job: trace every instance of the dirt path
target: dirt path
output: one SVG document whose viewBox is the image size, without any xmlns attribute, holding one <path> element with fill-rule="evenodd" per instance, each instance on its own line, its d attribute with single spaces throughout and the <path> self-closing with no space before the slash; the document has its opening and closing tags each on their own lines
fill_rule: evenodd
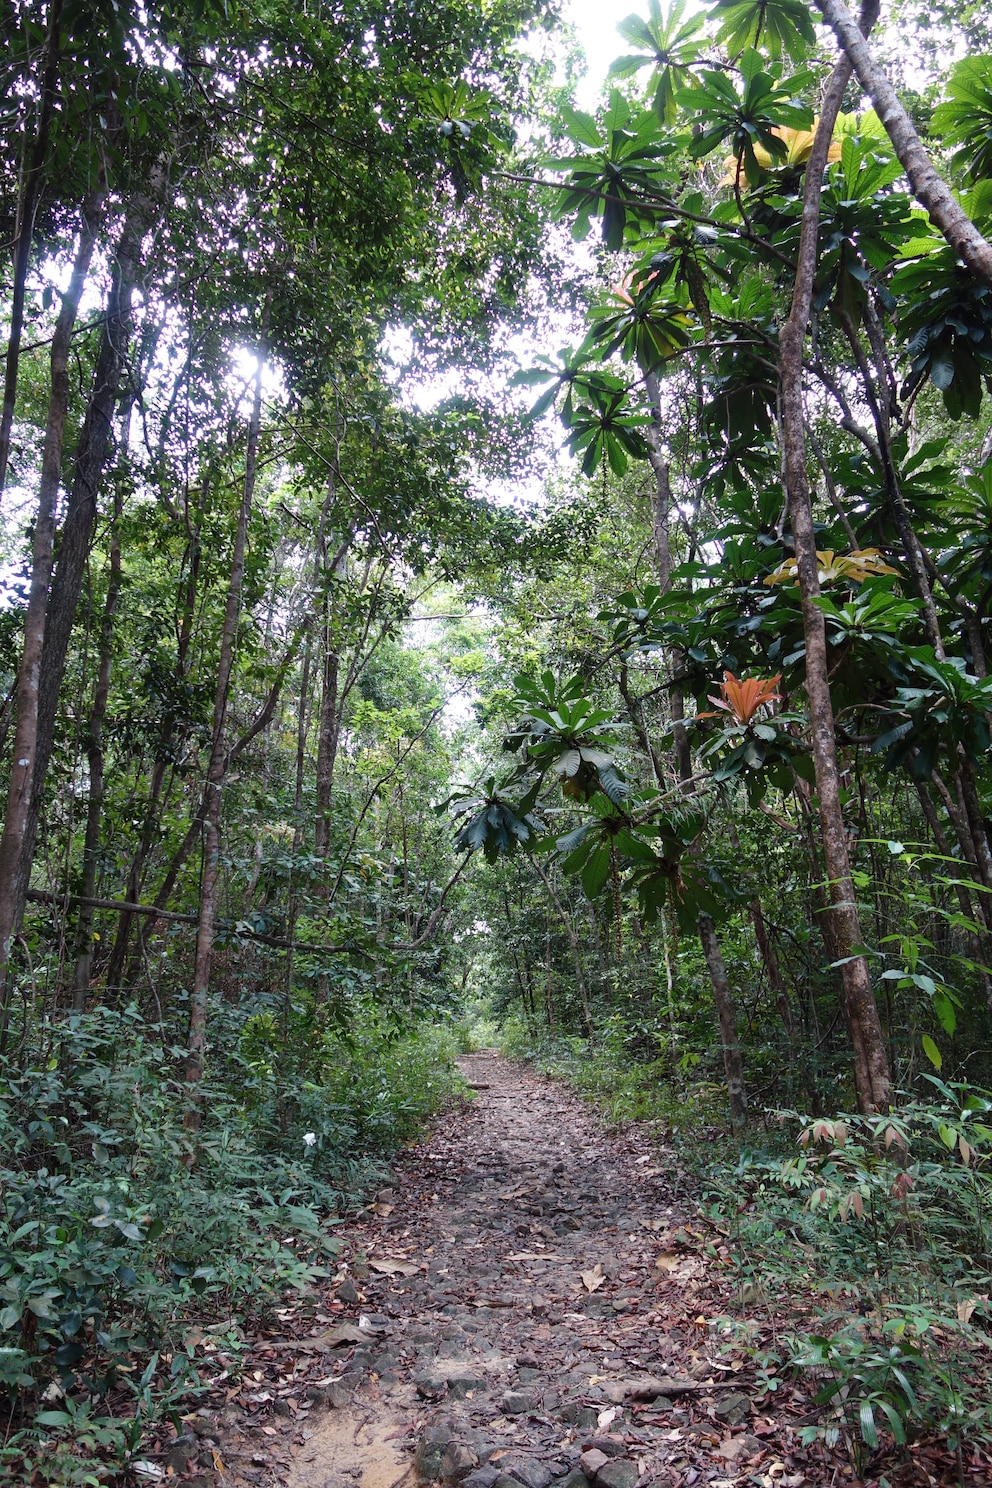
<svg viewBox="0 0 992 1488">
<path fill-rule="evenodd" d="M 420 1481 L 463 1482 L 467 1488 L 639 1488 L 748 1483 L 773 1488 L 842 1481 L 835 1469 L 807 1476 L 810 1458 L 798 1451 L 783 1399 L 777 1420 L 762 1416 L 747 1366 L 713 1321 L 733 1308 L 734 1281 L 720 1233 L 702 1227 L 689 1200 L 680 1207 L 664 1157 L 639 1128 L 618 1136 L 605 1133 L 595 1114 L 567 1091 L 485 1051 L 459 1062 L 477 1097 L 439 1122 L 427 1140 L 402 1158 L 394 1188 L 345 1231 L 340 1273 L 312 1318 L 319 1331 L 301 1342 L 267 1344 L 274 1367 L 253 1372 L 261 1386 L 212 1425 L 225 1466 L 223 1483 L 268 1488 L 411 1488 Z"/>
</svg>

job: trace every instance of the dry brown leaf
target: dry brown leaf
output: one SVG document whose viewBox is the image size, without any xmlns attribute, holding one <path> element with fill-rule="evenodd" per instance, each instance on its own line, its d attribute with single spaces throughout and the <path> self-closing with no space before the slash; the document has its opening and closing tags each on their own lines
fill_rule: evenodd
<svg viewBox="0 0 992 1488">
<path fill-rule="evenodd" d="M 418 1274 L 420 1267 L 412 1262 L 400 1260 L 378 1259 L 369 1261 L 369 1266 L 372 1271 L 388 1275 L 395 1275 L 412 1276 Z"/>
<path fill-rule="evenodd" d="M 368 1333 L 359 1329 L 355 1324 L 344 1322 L 319 1334 L 301 1340 L 294 1346 L 304 1350 L 308 1348 L 326 1349 L 335 1348 L 348 1344 L 363 1343 L 367 1340 Z"/>
<path fill-rule="evenodd" d="M 395 1205 L 391 1204 L 377 1202 L 371 1206 L 372 1211 L 379 1217 L 387 1217 L 395 1210 Z"/>
<path fill-rule="evenodd" d="M 606 1278 L 601 1264 L 597 1263 L 595 1267 L 590 1270 L 586 1270 L 581 1273 L 581 1279 L 585 1287 L 590 1293 L 594 1292 L 602 1285 Z"/>
<path fill-rule="evenodd" d="M 969 1322 L 978 1304 L 978 1298 L 969 1298 L 958 1302 L 956 1310 L 958 1320 L 965 1325 Z"/>
<path fill-rule="evenodd" d="M 681 1257 L 677 1254 L 673 1252 L 662 1252 L 656 1257 L 655 1264 L 656 1269 L 671 1273 L 678 1269 L 681 1262 Z"/>
</svg>

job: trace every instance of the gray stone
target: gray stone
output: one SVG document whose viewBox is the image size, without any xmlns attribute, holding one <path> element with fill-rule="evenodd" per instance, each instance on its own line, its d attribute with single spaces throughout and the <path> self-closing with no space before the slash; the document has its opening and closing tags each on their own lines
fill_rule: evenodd
<svg viewBox="0 0 992 1488">
<path fill-rule="evenodd" d="M 752 1405 L 748 1396 L 738 1392 L 733 1392 L 720 1399 L 714 1408 L 714 1417 L 730 1426 L 737 1426 L 752 1414 Z"/>
<path fill-rule="evenodd" d="M 549 1467 L 545 1464 L 528 1457 L 513 1454 L 502 1460 L 511 1477 L 526 1488 L 549 1488 L 553 1476 Z"/>
<path fill-rule="evenodd" d="M 559 1481 L 557 1488 L 587 1488 L 588 1481 L 585 1475 L 580 1468 L 572 1468 L 564 1478 Z"/>
<path fill-rule="evenodd" d="M 505 1414 L 510 1415 L 522 1414 L 532 1411 L 536 1408 L 537 1399 L 535 1391 L 529 1391 L 507 1390 L 501 1398 L 501 1405 Z"/>
<path fill-rule="evenodd" d="M 443 1419 L 427 1427 L 418 1443 L 414 1457 L 414 1464 L 417 1472 L 422 1479 L 429 1481 L 439 1480 L 442 1473 L 442 1463 L 446 1450 L 457 1434 L 451 1422 Z"/>
<path fill-rule="evenodd" d="M 620 1438 L 610 1435 L 598 1435 L 590 1438 L 583 1445 L 583 1451 L 599 1450 L 608 1458 L 612 1459 L 624 1456 L 626 1451 L 624 1443 Z"/>
<path fill-rule="evenodd" d="M 349 1304 L 356 1304 L 359 1300 L 359 1294 L 352 1278 L 346 1277 L 337 1287 L 336 1295 L 339 1300 Z"/>
<path fill-rule="evenodd" d="M 433 1400 L 442 1398 L 447 1394 L 448 1382 L 445 1376 L 433 1371 L 425 1370 L 414 1375 L 414 1382 L 417 1393 L 422 1399 Z"/>
<path fill-rule="evenodd" d="M 477 1460 L 470 1448 L 463 1443 L 453 1441 L 448 1444 L 443 1453 L 440 1466 L 442 1478 L 446 1481 L 461 1482 L 477 1467 Z"/>
<path fill-rule="evenodd" d="M 443 1341 L 437 1349 L 437 1358 L 457 1361 L 462 1361 L 469 1357 L 469 1353 L 463 1341 L 455 1339 Z"/>
<path fill-rule="evenodd" d="M 598 1425 L 599 1413 L 595 1408 L 584 1406 L 579 1409 L 576 1420 L 576 1424 L 582 1429 L 594 1428 Z"/>
<path fill-rule="evenodd" d="M 187 1469 L 188 1462 L 196 1457 L 199 1449 L 199 1444 L 196 1438 L 190 1433 L 183 1433 L 172 1443 L 167 1453 L 166 1462 L 167 1466 L 172 1468 L 175 1473 L 184 1473 Z"/>
<path fill-rule="evenodd" d="M 597 1473 L 595 1479 L 596 1488 L 634 1488 L 639 1478 L 639 1472 L 636 1464 L 628 1458 L 621 1458 L 610 1462 Z"/>
<path fill-rule="evenodd" d="M 469 1373 L 448 1377 L 448 1392 L 451 1398 L 457 1400 L 465 1399 L 469 1395 L 485 1390 L 485 1380 Z"/>
<path fill-rule="evenodd" d="M 581 1456 L 579 1466 L 586 1477 L 591 1481 L 595 1479 L 601 1468 L 607 1466 L 610 1459 L 602 1452 L 597 1449 L 583 1451 Z"/>
<path fill-rule="evenodd" d="M 518 1367 L 518 1378 L 521 1383 L 527 1383 L 538 1378 L 540 1373 L 538 1368 L 530 1366 Z"/>
<path fill-rule="evenodd" d="M 487 1465 L 476 1469 L 463 1480 L 463 1488 L 492 1488 L 495 1483 L 500 1476 L 499 1470 L 491 1466 Z"/>
</svg>

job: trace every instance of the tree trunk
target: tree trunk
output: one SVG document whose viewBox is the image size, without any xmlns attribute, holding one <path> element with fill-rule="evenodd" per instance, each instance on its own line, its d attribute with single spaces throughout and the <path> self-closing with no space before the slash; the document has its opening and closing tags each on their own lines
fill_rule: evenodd
<svg viewBox="0 0 992 1488">
<path fill-rule="evenodd" d="M 5 491 L 19 371 L 20 344 L 23 332 L 25 292 L 37 210 L 46 166 L 51 120 L 57 95 L 60 60 L 60 28 L 63 0 L 50 0 L 40 93 L 38 122 L 30 159 L 27 164 L 18 198 L 13 247 L 13 279 L 10 295 L 10 327 L 6 357 L 2 407 L 0 411 L 0 498 Z"/>
<path fill-rule="evenodd" d="M 913 194 L 927 209 L 931 218 L 955 252 L 979 279 L 992 286 L 992 245 L 981 234 L 959 204 L 950 188 L 939 176 L 922 145 L 914 125 L 891 84 L 876 63 L 865 39 L 869 27 L 858 24 L 841 0 L 816 0 L 827 24 L 833 31 L 847 63 L 845 87 L 852 68 L 872 102 L 907 176 Z"/>
<path fill-rule="evenodd" d="M 91 197 L 83 209 L 80 236 L 69 286 L 64 295 L 50 352 L 51 383 L 33 540 L 32 570 L 24 623 L 24 640 L 15 693 L 15 720 L 10 783 L 0 847 L 0 1048 L 6 1036 L 10 995 L 9 962 L 12 940 L 19 930 L 26 886 L 25 843 L 30 834 L 32 797 L 42 782 L 48 754 L 43 749 L 41 693 L 54 547 L 56 514 L 69 395 L 68 359 L 72 334 L 102 214 L 103 190 Z"/>
<path fill-rule="evenodd" d="M 859 1108 L 866 1113 L 887 1107 L 891 1082 L 885 1042 L 866 959 L 860 951 L 864 943 L 854 892 L 841 799 L 824 616 L 815 603 L 820 592 L 811 496 L 807 477 L 803 396 L 803 349 L 809 316 L 816 263 L 821 188 L 828 149 L 851 68 L 845 57 L 836 65 L 825 94 L 807 172 L 796 278 L 790 314 L 780 334 L 782 439 L 788 504 L 797 563 L 806 649 L 806 686 L 809 703 L 813 754 L 833 935 L 840 954 L 847 1018 L 854 1049 L 854 1070 Z"/>
<path fill-rule="evenodd" d="M 254 494 L 262 403 L 262 385 L 270 301 L 268 297 L 264 308 L 252 411 L 248 430 L 244 479 L 234 538 L 229 585 L 220 642 L 217 681 L 214 706 L 211 753 L 206 776 L 203 804 L 203 858 L 185 1076 L 192 1100 L 184 1122 L 188 1130 L 198 1130 L 201 1114 L 198 1089 L 203 1077 L 206 1044 L 207 1002 L 217 904 L 222 788 L 227 764 L 226 725 L 244 575 L 248 523 Z"/>
<path fill-rule="evenodd" d="M 343 578 L 346 572 L 350 536 L 339 547 L 332 560 L 329 572 L 323 571 L 323 621 L 321 632 L 323 655 L 321 696 L 318 717 L 318 748 L 316 770 L 316 801 L 315 852 L 318 857 L 326 858 L 330 845 L 331 820 L 330 816 L 334 770 L 340 731 L 340 702 L 339 691 L 340 657 L 337 640 L 333 633 L 334 623 L 334 607 L 328 585 L 335 579 Z M 329 485 L 328 494 L 329 499 L 334 489 Z M 320 546 L 323 551 L 326 545 L 322 538 Z M 326 559 L 326 552 L 322 551 L 321 556 Z"/>
<path fill-rule="evenodd" d="M 98 646 L 98 668 L 87 732 L 88 793 L 87 814 L 79 892 L 81 898 L 75 936 L 75 960 L 73 994 L 73 1008 L 79 1012 L 84 1009 L 92 971 L 94 910 L 85 901 L 95 895 L 104 795 L 104 765 L 103 732 L 111 683 L 114 623 L 120 590 L 121 562 L 119 532 L 121 501 L 118 494 L 115 504 L 114 524 L 111 531 L 108 581 Z"/>
<path fill-rule="evenodd" d="M 724 962 L 712 919 L 709 915 L 701 914 L 698 920 L 699 936 L 711 982 L 720 1031 L 722 1056 L 726 1075 L 732 1127 L 739 1129 L 746 1121 L 747 1106 L 742 1056 L 737 1033 L 735 1009 Z"/>
<path fill-rule="evenodd" d="M 117 253 L 92 388 L 76 452 L 74 475 L 60 536 L 58 560 L 43 619 L 33 621 L 32 648 L 41 640 L 40 667 L 35 661 L 34 697 L 24 700 L 34 711 L 32 752 L 15 751 L 14 760 L 28 762 L 12 780 L 12 799 L 17 797 L 8 846 L 0 850 L 0 977 L 5 977 L 10 938 L 20 925 L 30 873 L 44 788 L 53 745 L 59 695 L 71 633 L 82 587 L 96 512 L 96 497 L 110 449 L 113 417 L 129 343 L 131 299 L 139 270 L 139 251 L 151 204 L 147 196 L 136 197 L 128 214 Z M 52 461 L 48 467 L 49 438 L 43 458 L 43 486 L 46 468 L 57 492 L 58 471 L 54 459 L 56 437 L 60 461 L 65 412 L 48 427 L 53 436 Z M 67 357 L 70 322 L 66 332 L 64 350 Z M 68 371 L 62 375 L 68 399 Z M 95 234 L 94 220 L 83 230 Z"/>
<path fill-rule="evenodd" d="M 775 948 L 768 934 L 760 899 L 756 895 L 750 903 L 749 912 L 764 967 L 783 1025 L 790 1037 L 794 1034 L 794 1022 L 787 989 L 782 977 Z"/>
<path fill-rule="evenodd" d="M 581 960 L 581 948 L 568 914 L 550 880 L 535 857 L 533 865 L 559 915 L 570 946 L 578 991 L 588 1040 L 590 1047 L 594 1044 L 595 1032 Z"/>
<path fill-rule="evenodd" d="M 671 585 L 670 517 L 672 500 L 669 465 L 662 447 L 660 433 L 660 385 L 656 373 L 647 373 L 645 383 L 651 406 L 651 422 L 645 434 L 649 460 L 655 479 L 655 489 L 652 510 L 652 530 L 656 572 L 661 593 L 667 593 Z M 669 705 L 672 722 L 678 779 L 684 783 L 692 778 L 691 748 L 684 724 L 684 696 L 680 685 L 674 682 L 669 688 Z M 669 653 L 670 664 L 676 673 L 681 669 L 684 659 L 680 650 L 672 649 Z"/>
</svg>

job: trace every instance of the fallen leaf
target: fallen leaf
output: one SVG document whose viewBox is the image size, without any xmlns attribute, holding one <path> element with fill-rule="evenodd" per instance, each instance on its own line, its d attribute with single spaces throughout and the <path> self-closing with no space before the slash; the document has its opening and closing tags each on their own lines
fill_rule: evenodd
<svg viewBox="0 0 992 1488">
<path fill-rule="evenodd" d="M 275 1436 L 278 1434 L 276 1429 L 270 1426 L 263 1426 L 261 1429 L 263 1433 L 269 1436 Z"/>
<path fill-rule="evenodd" d="M 385 1260 L 371 1260 L 368 1265 L 372 1271 L 388 1275 L 415 1276 L 421 1268 L 416 1264 L 408 1261 L 383 1259 Z"/>
<path fill-rule="evenodd" d="M 956 1310 L 958 1320 L 965 1325 L 969 1322 L 978 1304 L 978 1299 L 974 1298 L 970 1298 L 958 1302 Z"/>
<path fill-rule="evenodd" d="M 374 1203 L 371 1207 L 373 1213 L 380 1217 L 387 1217 L 395 1210 L 395 1205 L 384 1203 Z"/>
<path fill-rule="evenodd" d="M 325 1330 L 319 1334 L 300 1340 L 294 1346 L 300 1349 L 314 1348 L 321 1349 L 337 1348 L 347 1344 L 362 1343 L 366 1341 L 368 1333 L 352 1323 L 345 1322 Z"/>
<path fill-rule="evenodd" d="M 591 1293 L 596 1291 L 603 1283 L 606 1279 L 601 1264 L 597 1263 L 595 1267 L 591 1270 L 586 1270 L 581 1273 L 581 1279 L 586 1289 Z"/>
<path fill-rule="evenodd" d="M 655 1264 L 655 1268 L 670 1273 L 675 1271 L 681 1263 L 681 1257 L 677 1254 L 673 1252 L 662 1252 L 656 1257 Z"/>
<path fill-rule="evenodd" d="M 600 1431 L 604 1430 L 616 1419 L 620 1412 L 616 1406 L 601 1412 L 598 1417 L 597 1426 Z"/>
</svg>

